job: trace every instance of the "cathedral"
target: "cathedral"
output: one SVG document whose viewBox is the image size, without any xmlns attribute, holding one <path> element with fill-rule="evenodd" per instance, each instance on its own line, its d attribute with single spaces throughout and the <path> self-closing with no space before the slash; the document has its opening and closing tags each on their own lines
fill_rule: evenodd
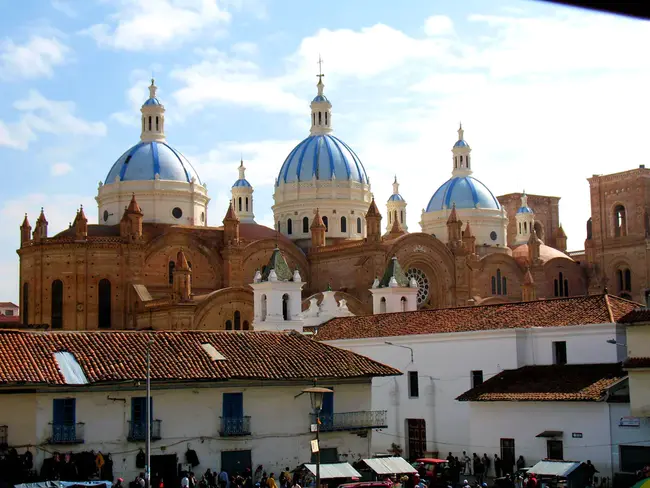
<svg viewBox="0 0 650 488">
<path fill-rule="evenodd" d="M 567 253 L 565 232 L 559 222 L 559 197 L 514 193 L 497 197 L 474 175 L 474 160 L 461 125 L 451 151 L 451 177 L 434 192 L 420 219 L 421 232 L 409 231 L 406 222 L 407 205 L 396 178 L 382 218 L 364 164 L 349 145 L 333 133 L 333 111 L 320 76 L 311 106 L 309 135 L 288 154 L 275 179 L 273 209 L 275 230 L 255 223 L 254 190 L 241 161 L 238 179 L 233 183 L 231 200 L 220 223 L 208 218 L 208 188 L 187 159 L 166 140 L 165 111 L 153 79 L 141 111 L 141 140 L 119 157 L 97 189 L 98 225 L 89 225 L 85 208 L 79 208 L 70 227 L 50 234 L 44 209 L 31 226 L 27 214 L 20 228 L 20 302 L 22 325 L 46 325 L 53 329 L 80 330 L 105 329 L 205 329 L 246 330 L 282 327 L 332 297 L 344 312 L 356 315 L 412 309 L 456 307 L 601 293 L 605 291 L 645 303 L 649 262 L 646 248 L 650 227 L 648 209 L 650 171 L 643 167 L 622 173 L 589 177 L 592 215 L 588 222 L 585 250 Z M 405 296 L 387 308 L 376 307 L 392 286 L 401 289 Z"/>
</svg>

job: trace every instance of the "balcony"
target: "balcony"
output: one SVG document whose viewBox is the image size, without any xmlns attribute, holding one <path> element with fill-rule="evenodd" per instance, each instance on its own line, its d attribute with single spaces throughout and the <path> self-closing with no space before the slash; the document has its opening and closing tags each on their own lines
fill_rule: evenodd
<svg viewBox="0 0 650 488">
<path fill-rule="evenodd" d="M 0 425 L 0 450 L 6 449 L 8 446 L 8 426 L 6 425 Z"/>
<path fill-rule="evenodd" d="M 146 422 L 138 421 L 139 422 L 128 421 L 128 441 L 133 442 L 140 442 L 146 440 Z M 151 440 L 161 440 L 161 420 L 152 420 L 151 425 Z"/>
<path fill-rule="evenodd" d="M 383 410 L 377 411 L 362 411 L 339 413 L 327 415 L 320 414 L 320 432 L 350 431 L 383 428 L 387 428 L 387 411 Z M 316 424 L 316 417 L 312 414 L 310 417 L 310 424 Z"/>
<path fill-rule="evenodd" d="M 60 424 L 50 423 L 51 429 L 51 436 L 48 440 L 49 444 L 79 444 L 84 442 L 84 431 L 85 423 L 68 424 Z"/>
<path fill-rule="evenodd" d="M 250 425 L 251 416 L 244 416 L 240 417 L 220 417 L 220 426 L 219 435 L 222 437 L 229 437 L 246 436 L 251 434 Z"/>
</svg>

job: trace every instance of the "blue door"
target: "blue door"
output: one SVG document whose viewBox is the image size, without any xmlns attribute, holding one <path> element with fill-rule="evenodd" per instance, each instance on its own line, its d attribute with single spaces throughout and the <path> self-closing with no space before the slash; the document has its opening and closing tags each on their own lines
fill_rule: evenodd
<svg viewBox="0 0 650 488">
<path fill-rule="evenodd" d="M 129 438 L 132 440 L 144 440 L 146 437 L 146 397 L 132 397 L 131 406 L 131 421 L 129 427 Z M 153 396 L 150 399 L 150 406 L 149 413 L 151 421 L 152 430 L 156 430 L 153 421 Z M 160 437 L 156 432 L 152 432 L 152 438 Z"/>
<path fill-rule="evenodd" d="M 243 401 L 243 393 L 223 393 L 222 418 L 222 433 L 229 435 L 240 435 L 244 433 L 245 428 L 244 424 Z"/>
<path fill-rule="evenodd" d="M 53 399 L 52 441 L 59 443 L 76 442 L 76 401 L 73 397 L 67 399 Z"/>
<path fill-rule="evenodd" d="M 334 403 L 333 392 L 329 393 L 325 393 L 323 397 L 323 402 L 320 414 L 321 426 L 325 428 L 333 428 L 334 424 Z M 332 390 L 332 387 L 326 387 Z"/>
</svg>

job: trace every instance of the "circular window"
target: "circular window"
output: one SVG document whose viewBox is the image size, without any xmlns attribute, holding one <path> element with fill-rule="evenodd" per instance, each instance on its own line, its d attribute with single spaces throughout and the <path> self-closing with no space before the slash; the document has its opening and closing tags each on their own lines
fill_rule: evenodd
<svg viewBox="0 0 650 488">
<path fill-rule="evenodd" d="M 172 209 L 172 214 L 174 218 L 179 219 L 182 217 L 183 213 L 181 208 L 177 207 L 176 207 Z"/>
<path fill-rule="evenodd" d="M 497 233 L 494 231 L 493 230 L 490 234 L 490 236 L 491 240 L 496 241 L 497 239 Z"/>
<path fill-rule="evenodd" d="M 202 223 L 206 222 L 205 221 L 205 213 L 203 212 L 202 211 L 201 216 L 200 218 Z"/>
<path fill-rule="evenodd" d="M 108 222 L 107 221 L 109 217 L 109 213 L 106 209 L 103 213 L 103 218 L 104 222 Z"/>
<path fill-rule="evenodd" d="M 414 278 L 418 284 L 418 288 L 417 301 L 418 307 L 425 303 L 429 296 L 430 289 L 429 288 L 429 281 L 426 275 L 422 270 L 415 268 L 411 268 L 407 271 L 406 275 L 408 279 Z"/>
</svg>

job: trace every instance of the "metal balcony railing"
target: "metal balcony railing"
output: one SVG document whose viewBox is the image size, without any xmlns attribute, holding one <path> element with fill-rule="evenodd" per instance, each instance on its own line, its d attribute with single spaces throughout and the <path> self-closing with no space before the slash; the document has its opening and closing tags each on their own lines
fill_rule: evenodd
<svg viewBox="0 0 650 488">
<path fill-rule="evenodd" d="M 84 443 L 84 430 L 85 424 L 80 422 L 75 424 L 64 424 L 50 423 L 51 429 L 51 435 L 49 439 L 49 444 L 69 444 Z"/>
<path fill-rule="evenodd" d="M 340 413 L 328 414 L 322 414 L 319 416 L 320 422 L 320 426 L 319 430 L 322 432 L 345 431 L 363 430 L 368 429 L 383 428 L 387 427 L 387 410 L 380 410 L 378 411 L 361 411 Z M 316 416 L 311 413 L 310 420 L 311 425 L 316 423 Z"/>
<path fill-rule="evenodd" d="M 8 426 L 6 425 L 0 425 L 0 449 L 6 449 L 8 446 Z"/>
<path fill-rule="evenodd" d="M 128 441 L 133 442 L 146 441 L 146 421 L 140 421 L 134 422 L 132 421 L 128 421 Z M 151 420 L 151 440 L 161 440 L 161 420 Z"/>
<path fill-rule="evenodd" d="M 220 429 L 219 434 L 223 437 L 246 436 L 251 434 L 250 423 L 251 416 L 243 416 L 241 417 L 220 417 Z"/>
</svg>

